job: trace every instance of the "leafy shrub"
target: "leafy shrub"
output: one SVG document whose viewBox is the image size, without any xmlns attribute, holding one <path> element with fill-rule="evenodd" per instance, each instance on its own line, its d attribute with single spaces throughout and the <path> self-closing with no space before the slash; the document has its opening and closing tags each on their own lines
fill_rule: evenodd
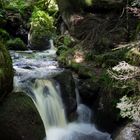
<svg viewBox="0 0 140 140">
<path fill-rule="evenodd" d="M 31 27 L 33 30 L 31 31 L 35 33 L 36 34 L 38 35 L 36 36 L 42 36 L 44 33 L 45 37 L 47 35 L 48 37 L 52 36 L 53 32 L 55 28 L 53 25 L 53 20 L 54 22 L 53 18 L 43 11 L 38 9 L 39 8 L 35 8 L 35 9 L 32 14 L 31 21 Z"/>
<path fill-rule="evenodd" d="M 25 9 L 33 4 L 33 1 L 23 0 L 2 0 L 3 6 L 3 8 L 8 9 L 17 10 L 15 11 L 23 12 Z"/>
<path fill-rule="evenodd" d="M 6 46 L 8 49 L 13 50 L 27 50 L 26 46 L 23 41 L 19 38 L 14 38 L 16 39 L 11 39 L 7 41 Z"/>
<path fill-rule="evenodd" d="M 58 11 L 58 7 L 55 1 L 56 0 L 40 0 L 35 4 L 36 6 L 37 7 L 41 10 L 45 10 L 49 13 L 51 14 L 57 12 Z"/>
</svg>

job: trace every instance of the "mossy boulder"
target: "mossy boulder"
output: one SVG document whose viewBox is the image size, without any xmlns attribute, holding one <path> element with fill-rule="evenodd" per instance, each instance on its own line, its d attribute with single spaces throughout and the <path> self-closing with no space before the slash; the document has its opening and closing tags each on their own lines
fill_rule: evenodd
<svg viewBox="0 0 140 140">
<path fill-rule="evenodd" d="M 12 50 L 25 50 L 29 49 L 27 48 L 25 43 L 19 38 L 14 38 L 16 39 L 11 39 L 6 42 L 6 45 L 7 49 Z"/>
<path fill-rule="evenodd" d="M 43 11 L 37 9 L 36 8 L 32 14 L 31 21 L 31 26 L 28 37 L 28 45 L 30 49 L 35 50 L 45 50 L 50 48 L 50 44 L 49 40 L 51 39 L 54 29 L 53 22 L 53 18 Z"/>
<path fill-rule="evenodd" d="M 0 99 L 10 92 L 11 92 L 11 91 L 13 87 L 13 74 L 12 61 L 10 57 L 10 56 L 9 52 L 8 52 L 3 44 L 0 44 Z"/>
<path fill-rule="evenodd" d="M 1 133 L 0 134 L 0 138 L 4 140 L 40 140 L 44 138 L 45 136 L 45 132 L 42 121 L 36 109 L 34 104 L 30 98 L 24 93 L 11 93 L 4 101 L 0 106 L 0 129 Z"/>
</svg>

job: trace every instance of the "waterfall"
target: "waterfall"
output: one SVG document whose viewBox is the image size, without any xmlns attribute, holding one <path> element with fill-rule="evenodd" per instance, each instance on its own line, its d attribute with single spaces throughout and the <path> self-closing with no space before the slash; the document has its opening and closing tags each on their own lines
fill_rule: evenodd
<svg viewBox="0 0 140 140">
<path fill-rule="evenodd" d="M 18 93 L 18 91 L 22 91 L 29 95 L 33 101 L 40 115 L 43 122 L 46 134 L 46 136 L 44 140 L 111 140 L 110 135 L 107 133 L 102 132 L 96 129 L 96 127 L 91 122 L 91 110 L 85 105 L 81 103 L 80 97 L 78 91 L 78 89 L 74 90 L 76 91 L 77 103 L 77 112 L 78 116 L 75 122 L 69 123 L 67 123 L 64 108 L 61 97 L 61 93 L 60 88 L 58 83 L 52 79 L 51 78 L 55 75 L 62 72 L 64 70 L 60 68 L 59 67 L 59 66 L 55 58 L 56 58 L 55 52 L 56 52 L 55 48 L 53 47 L 53 43 L 51 40 L 51 50 L 47 50 L 43 52 L 29 52 L 31 51 L 23 52 L 11 52 L 11 54 L 13 61 L 13 66 L 15 70 L 14 84 L 14 88 Z"/>
<path fill-rule="evenodd" d="M 78 101 L 79 103 L 77 109 L 78 118 L 76 122 L 70 123 L 68 124 L 66 121 L 64 109 L 60 94 L 60 88 L 55 83 L 53 80 L 43 79 L 36 79 L 32 84 L 32 86 L 26 89 L 26 92 L 28 92 L 28 94 L 32 99 L 42 119 L 45 129 L 46 134 L 46 138 L 43 140 L 111 140 L 110 136 L 108 133 L 104 133 L 97 130 L 95 126 L 90 122 L 91 116 L 91 111 L 86 105 L 82 104 Z M 78 97 L 79 99 L 78 91 L 77 93 Z"/>
<path fill-rule="evenodd" d="M 66 126 L 66 122 L 64 109 L 60 95 L 58 94 L 59 92 L 59 88 L 55 87 L 54 82 L 52 80 L 42 79 L 36 79 L 34 83 L 33 83 L 31 88 L 30 86 L 30 92 L 33 94 L 28 93 L 29 95 L 32 99 L 42 119 L 45 129 L 46 135 L 48 130 L 51 127 L 64 127 Z"/>
</svg>

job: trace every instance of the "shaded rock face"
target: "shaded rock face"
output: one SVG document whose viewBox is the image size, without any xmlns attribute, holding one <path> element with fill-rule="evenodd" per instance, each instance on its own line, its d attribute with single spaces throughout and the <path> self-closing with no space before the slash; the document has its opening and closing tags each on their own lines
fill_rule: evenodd
<svg viewBox="0 0 140 140">
<path fill-rule="evenodd" d="M 100 129 L 104 131 L 112 132 L 119 124 L 119 123 L 117 120 L 117 114 L 118 114 L 117 110 L 113 104 L 114 101 L 118 99 L 117 94 L 116 92 L 115 94 L 115 90 L 110 91 L 105 89 L 103 88 L 105 88 L 100 81 L 92 81 L 91 79 L 89 80 L 81 80 L 81 82 L 79 84 L 79 91 L 81 98 L 82 102 L 87 105 L 91 108 L 93 112 L 93 116 L 92 120 L 98 127 Z"/>
<path fill-rule="evenodd" d="M 64 105 L 65 106 L 66 114 L 69 120 L 71 114 L 75 112 L 76 110 L 76 105 L 77 107 L 76 100 L 75 85 L 74 78 L 73 80 L 72 74 L 71 72 L 66 70 L 67 71 L 65 71 L 58 75 L 53 79 L 55 79 L 59 82 L 60 86 L 61 94 Z"/>
<path fill-rule="evenodd" d="M 114 48 L 115 45 L 120 43 L 121 42 L 125 42 L 131 39 L 133 39 L 132 38 L 131 34 L 135 34 L 136 30 L 138 24 L 132 27 L 133 23 L 134 23 L 132 17 L 129 21 L 129 24 L 127 20 L 126 22 L 126 17 L 124 14 L 120 19 L 120 15 L 118 15 L 114 13 L 112 15 L 111 13 L 106 15 L 100 14 L 88 15 L 84 17 L 83 18 L 82 20 L 70 29 L 71 35 L 78 39 L 83 43 L 80 44 L 86 48 L 90 48 L 96 50 L 97 52 L 101 52 Z M 130 26 L 128 27 L 130 31 L 128 32 L 127 26 Z"/>
<path fill-rule="evenodd" d="M 34 104 L 30 98 L 31 97 L 29 97 L 23 93 L 11 93 L 4 101 L 0 106 L 0 139 L 5 140 L 42 140 L 45 136 L 45 134 L 43 124 L 39 115 L 34 105 Z"/>
<path fill-rule="evenodd" d="M 83 103 L 89 106 L 92 106 L 93 105 L 93 101 L 94 103 L 96 99 L 97 100 L 98 95 L 100 88 L 98 84 L 98 83 L 95 82 L 95 84 L 93 87 L 93 81 L 90 79 L 86 80 L 80 80 L 78 84 L 78 87 L 81 99 Z"/>
<path fill-rule="evenodd" d="M 0 26 L 1 27 L 5 29 L 11 36 L 17 37 L 21 38 L 27 45 L 28 35 L 28 21 L 31 14 L 31 11 L 27 10 L 26 9 L 26 13 L 23 13 L 23 16 L 20 12 L 13 9 L 12 11 L 12 9 L 10 10 L 5 11 L 5 14 L 3 14 L 3 19 L 6 20 L 2 22 L 4 22 L 3 25 Z"/>
<path fill-rule="evenodd" d="M 10 92 L 11 92 L 11 91 L 13 87 L 13 74 L 12 61 L 10 57 L 9 53 L 6 49 L 1 43 L 0 45 L 0 99 Z"/>
<path fill-rule="evenodd" d="M 116 140 L 140 140 L 140 123 L 139 123 L 133 122 L 135 123 L 130 123 L 125 126 L 118 131 L 120 132 L 117 132 L 117 136 L 113 139 Z"/>
<path fill-rule="evenodd" d="M 117 94 L 113 91 L 103 91 L 101 88 L 99 94 L 98 92 L 98 97 L 95 101 L 92 106 L 92 109 L 94 112 L 93 120 L 95 124 L 97 124 L 98 127 L 103 130 L 107 130 L 108 132 L 112 133 L 112 131 L 114 131 L 119 124 L 118 115 L 118 111 L 115 106 L 115 105 L 114 101 L 118 99 L 117 95 L 114 94 Z"/>
<path fill-rule="evenodd" d="M 7 14 L 7 26 L 6 27 L 9 32 L 10 33 L 15 36 L 21 37 L 27 44 L 27 33 L 28 33 L 24 26 L 25 26 L 23 22 L 24 20 L 21 15 L 20 13 L 11 13 L 13 12 Z"/>
<path fill-rule="evenodd" d="M 45 50 L 50 49 L 51 45 L 50 47 L 50 42 L 48 37 L 46 36 L 48 35 L 41 35 L 40 33 L 40 35 L 35 31 L 37 30 L 34 29 L 30 30 L 30 31 L 28 35 L 28 47 L 32 50 Z"/>
<path fill-rule="evenodd" d="M 99 11 L 106 10 L 122 10 L 122 8 L 124 4 L 124 0 L 94 0 L 92 7 L 96 10 L 101 10 Z"/>
</svg>

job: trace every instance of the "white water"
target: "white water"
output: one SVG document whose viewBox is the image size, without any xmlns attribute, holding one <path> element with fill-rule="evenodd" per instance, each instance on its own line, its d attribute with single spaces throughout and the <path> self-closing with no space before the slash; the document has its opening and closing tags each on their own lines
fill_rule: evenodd
<svg viewBox="0 0 140 140">
<path fill-rule="evenodd" d="M 38 111 L 42 119 L 45 128 L 46 134 L 46 140 L 111 140 L 109 134 L 98 131 L 94 125 L 90 124 L 91 114 L 91 110 L 86 106 L 82 104 L 78 104 L 77 110 L 78 118 L 76 122 L 70 123 L 69 124 L 66 122 L 63 104 L 61 99 L 60 92 L 53 81 L 54 80 L 42 79 L 36 79 L 29 90 L 33 93 L 29 94 L 32 99 L 33 100 Z"/>
<path fill-rule="evenodd" d="M 40 115 L 43 122 L 46 134 L 46 136 L 45 140 L 111 140 L 110 136 L 108 133 L 104 133 L 97 130 L 95 126 L 90 122 L 91 118 L 91 110 L 86 106 L 80 103 L 80 98 L 77 90 L 76 88 L 77 98 L 77 105 L 78 103 L 77 111 L 78 117 L 76 121 L 68 124 L 66 121 L 63 104 L 61 100 L 60 92 L 58 84 L 57 86 L 54 81 L 47 78 L 54 77 L 51 75 L 54 75 L 63 71 L 63 69 L 58 68 L 58 64 L 56 60 L 55 62 L 55 48 L 51 47 L 53 49 L 42 52 L 35 52 L 31 51 L 21 52 L 11 52 L 11 54 L 13 61 L 13 66 L 15 70 L 15 75 L 14 79 L 15 89 L 19 91 L 22 90 L 28 94 L 32 99 Z"/>
<path fill-rule="evenodd" d="M 54 86 L 52 81 L 48 80 L 42 80 L 36 79 L 34 85 L 33 83 L 32 91 L 34 95 L 34 97 L 32 98 L 37 109 L 43 121 L 44 126 L 47 134 L 48 129 L 51 127 L 65 127 L 66 125 L 66 121 L 65 117 L 64 108 L 60 97 L 55 87 Z"/>
</svg>

